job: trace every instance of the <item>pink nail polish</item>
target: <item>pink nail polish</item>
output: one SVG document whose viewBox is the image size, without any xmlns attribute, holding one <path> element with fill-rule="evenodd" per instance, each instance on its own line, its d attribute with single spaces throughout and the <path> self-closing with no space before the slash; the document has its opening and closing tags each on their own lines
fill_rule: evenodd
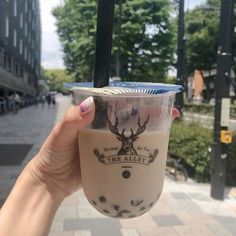
<svg viewBox="0 0 236 236">
<path fill-rule="evenodd" d="M 178 109 L 176 108 L 172 108 L 172 119 L 174 120 L 176 118 L 180 117 L 180 113 Z"/>
<path fill-rule="evenodd" d="M 94 106 L 94 102 L 93 97 L 89 97 L 81 103 L 79 107 L 81 114 L 82 115 L 84 115 L 88 113 L 92 110 Z"/>
</svg>

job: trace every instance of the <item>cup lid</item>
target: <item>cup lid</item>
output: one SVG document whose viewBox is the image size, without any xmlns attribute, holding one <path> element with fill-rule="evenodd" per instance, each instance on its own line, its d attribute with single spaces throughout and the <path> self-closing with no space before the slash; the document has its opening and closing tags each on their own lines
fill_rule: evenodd
<svg viewBox="0 0 236 236">
<path fill-rule="evenodd" d="M 136 96 L 141 94 L 145 95 L 149 95 L 170 94 L 168 93 L 175 94 L 181 92 L 184 88 L 180 85 L 166 84 L 159 83 L 141 82 L 110 82 L 109 86 L 104 87 L 100 88 L 94 88 L 92 82 L 83 82 L 81 83 L 65 83 L 64 86 L 69 89 L 84 92 L 89 92 L 95 95 L 116 95 L 120 96 L 125 95 Z"/>
</svg>

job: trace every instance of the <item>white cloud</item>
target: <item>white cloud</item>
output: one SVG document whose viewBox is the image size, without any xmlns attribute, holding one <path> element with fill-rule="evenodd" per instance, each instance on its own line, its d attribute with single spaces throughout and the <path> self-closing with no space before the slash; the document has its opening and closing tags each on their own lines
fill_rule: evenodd
<svg viewBox="0 0 236 236">
<path fill-rule="evenodd" d="M 56 25 L 55 26 L 56 21 L 51 12 L 53 8 L 59 5 L 63 1 L 61 0 L 55 0 L 51 1 L 45 0 L 40 0 L 41 7 L 42 39 L 42 66 L 49 69 L 52 68 L 64 68 L 63 57 L 62 49 L 60 43 L 56 30 L 57 30 Z"/>
</svg>

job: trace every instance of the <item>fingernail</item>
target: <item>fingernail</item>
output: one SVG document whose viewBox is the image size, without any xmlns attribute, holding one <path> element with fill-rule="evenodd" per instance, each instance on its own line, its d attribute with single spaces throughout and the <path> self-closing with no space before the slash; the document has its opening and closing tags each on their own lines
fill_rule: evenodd
<svg viewBox="0 0 236 236">
<path fill-rule="evenodd" d="M 178 109 L 176 108 L 172 108 L 172 119 L 174 120 L 176 118 L 180 117 L 180 113 Z"/>
<path fill-rule="evenodd" d="M 92 96 L 89 97 L 82 102 L 79 107 L 81 114 L 82 115 L 84 115 L 88 113 L 93 109 L 94 105 L 94 100 Z"/>
</svg>

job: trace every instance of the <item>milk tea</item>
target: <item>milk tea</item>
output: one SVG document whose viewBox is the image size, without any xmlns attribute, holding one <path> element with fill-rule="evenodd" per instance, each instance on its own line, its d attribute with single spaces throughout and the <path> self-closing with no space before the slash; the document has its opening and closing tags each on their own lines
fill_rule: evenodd
<svg viewBox="0 0 236 236">
<path fill-rule="evenodd" d="M 117 127 L 113 124 L 109 124 L 109 129 L 103 130 L 87 129 L 81 130 L 79 137 L 80 160 L 82 175 L 82 183 L 85 194 L 90 203 L 99 211 L 105 215 L 117 218 L 132 218 L 143 214 L 149 210 L 157 201 L 161 193 L 163 186 L 169 136 L 169 131 L 144 131 L 144 126 L 145 122 L 144 120 L 136 130 L 132 129 L 123 130 L 119 131 Z"/>
</svg>

